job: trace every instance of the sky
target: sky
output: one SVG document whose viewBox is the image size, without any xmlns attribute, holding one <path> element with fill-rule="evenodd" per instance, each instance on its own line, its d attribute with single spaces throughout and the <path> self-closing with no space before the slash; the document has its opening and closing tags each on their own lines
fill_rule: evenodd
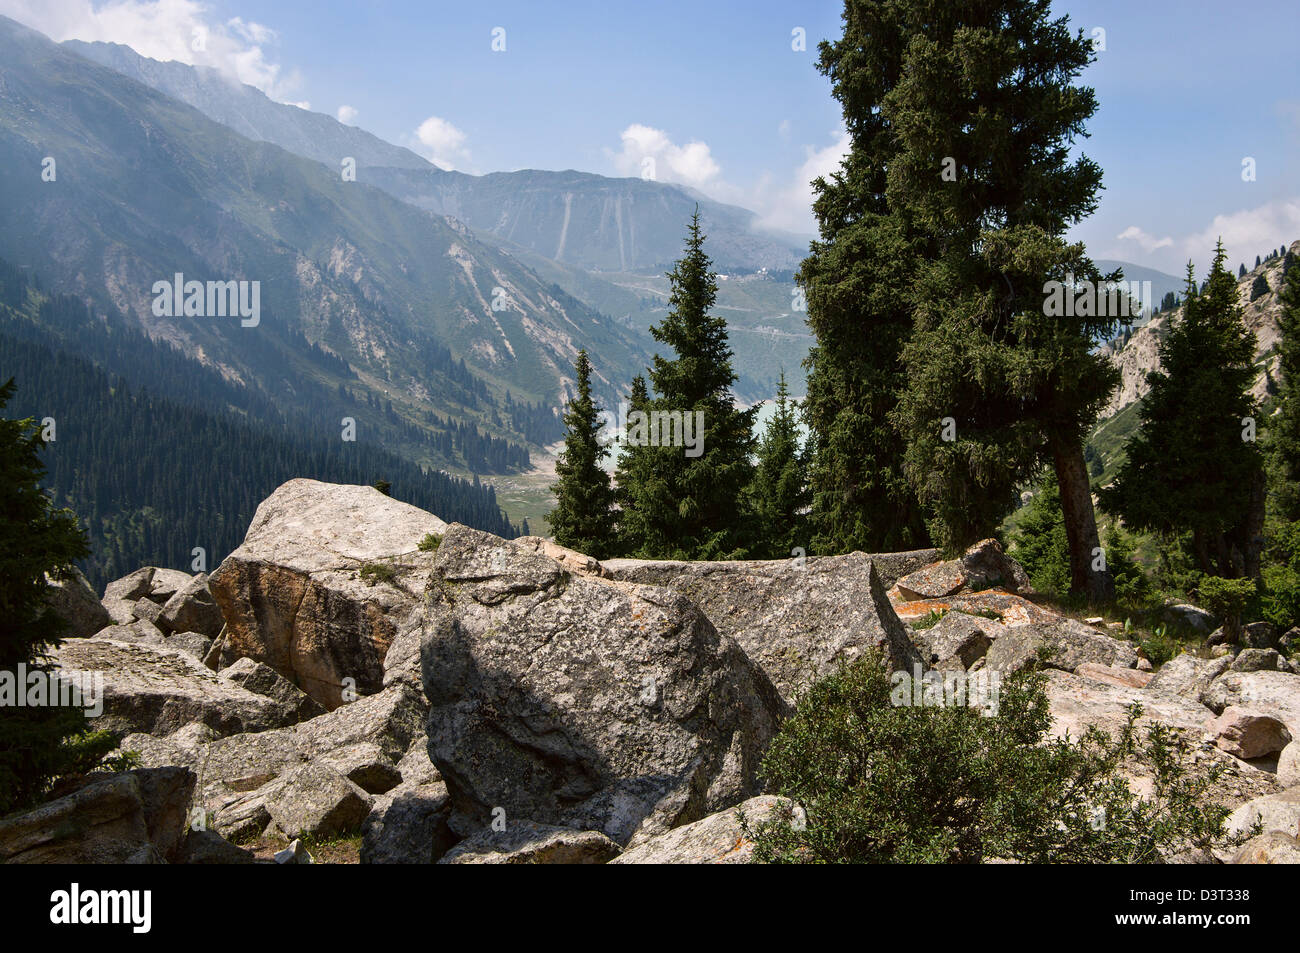
<svg viewBox="0 0 1300 953">
<path fill-rule="evenodd" d="M 536 3 L 280 0 L 0 0 L 0 12 L 53 37 L 125 43 L 146 56 L 214 66 L 277 99 L 329 114 L 414 150 L 442 166 L 476 174 L 523 169 L 576 169 L 610 175 L 639 175 L 646 157 L 654 158 L 656 178 L 688 185 L 716 199 L 751 208 L 765 226 L 806 234 L 815 232 L 808 180 L 835 168 L 846 146 L 838 107 L 816 65 L 816 43 L 839 32 L 841 4 L 830 0 L 726 0 Z M 1181 276 L 1189 258 L 1203 271 L 1221 235 L 1233 266 L 1300 237 L 1300 6 L 1295 0 L 1257 0 L 1241 5 L 1194 0 L 1055 0 L 1053 9 L 1098 42 L 1097 59 L 1080 80 L 1096 89 L 1100 106 L 1078 148 L 1102 165 L 1105 175 L 1099 210 L 1071 231 L 1096 258 L 1121 259 Z"/>
</svg>

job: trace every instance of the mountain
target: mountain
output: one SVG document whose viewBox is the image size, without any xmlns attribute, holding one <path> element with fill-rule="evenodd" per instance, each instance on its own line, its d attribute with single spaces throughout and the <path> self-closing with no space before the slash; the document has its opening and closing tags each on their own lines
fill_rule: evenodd
<svg viewBox="0 0 1300 953">
<path fill-rule="evenodd" d="M 392 445 L 413 459 L 439 462 L 433 437 L 448 420 L 472 420 L 504 437 L 511 431 L 498 409 L 507 390 L 517 399 L 557 405 L 578 347 L 586 346 L 614 389 L 649 358 L 638 334 L 585 306 L 453 220 L 412 206 L 362 182 L 345 181 L 339 171 L 265 142 L 254 142 L 151 88 L 91 61 L 10 20 L 0 18 L 0 206 L 0 257 L 33 268 L 56 286 L 130 318 L 154 338 L 168 341 L 232 379 L 292 404 L 302 392 L 328 389 L 390 404 L 397 419 L 429 433 L 429 441 Z M 246 328 L 238 319 L 157 314 L 156 284 L 179 273 L 187 280 L 258 282 L 261 307 L 259 324 Z M 339 417 L 317 421 L 319 432 L 337 432 Z M 41 180 L 47 166 L 55 180 Z"/>
</svg>

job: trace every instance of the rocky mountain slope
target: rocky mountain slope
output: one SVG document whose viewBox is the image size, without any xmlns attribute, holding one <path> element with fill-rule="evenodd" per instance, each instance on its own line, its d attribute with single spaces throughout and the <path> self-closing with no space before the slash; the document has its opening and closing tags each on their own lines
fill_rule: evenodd
<svg viewBox="0 0 1300 953">
<path fill-rule="evenodd" d="M 753 851 L 738 819 L 796 817 L 797 806 L 764 791 L 755 769 L 796 694 L 843 662 L 877 650 L 895 666 L 1010 674 L 1047 647 L 1053 731 L 1076 737 L 1088 725 L 1117 728 L 1134 702 L 1193 746 L 1197 770 L 1222 766 L 1212 797 L 1236 809 L 1228 826 L 1242 832 L 1259 817 L 1265 831 L 1232 856 L 1183 859 L 1283 863 L 1300 855 L 1300 696 L 1300 675 L 1271 648 L 1244 648 L 1211 660 L 1182 655 L 1152 673 L 1130 643 L 1101 628 L 1056 615 L 1029 599 L 1023 571 L 991 539 L 944 563 L 931 551 L 751 563 L 599 562 L 536 537 L 507 541 L 392 501 L 371 488 L 292 480 L 262 503 L 243 545 L 209 577 L 145 568 L 109 585 L 102 598 L 79 580 L 57 584 L 55 605 L 76 633 L 58 652 L 64 672 L 87 668 L 104 673 L 101 724 L 127 733 L 121 749 L 137 753 L 139 769 L 82 778 L 33 811 L 0 820 L 0 859 L 12 862 L 156 861 L 210 863 L 307 862 L 303 841 L 354 843 L 363 863 L 744 863 Z M 943 611 L 937 626 L 908 626 Z M 1140 792 L 1150 779 L 1135 773 L 1129 781 Z"/>
</svg>

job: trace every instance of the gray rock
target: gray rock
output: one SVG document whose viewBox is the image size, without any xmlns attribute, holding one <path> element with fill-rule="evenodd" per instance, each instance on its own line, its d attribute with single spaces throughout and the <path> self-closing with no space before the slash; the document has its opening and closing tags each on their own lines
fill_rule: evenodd
<svg viewBox="0 0 1300 953">
<path fill-rule="evenodd" d="M 1229 671 L 1214 680 L 1200 695 L 1201 702 L 1218 714 L 1230 706 L 1245 707 L 1272 715 L 1284 723 L 1293 737 L 1300 737 L 1300 676 L 1289 673 L 1268 671 L 1240 672 Z"/>
<path fill-rule="evenodd" d="M 1300 741 L 1292 740 L 1283 750 L 1279 758 L 1277 768 L 1277 781 L 1284 788 L 1290 788 L 1300 786 Z"/>
<path fill-rule="evenodd" d="M 721 636 L 694 604 L 666 589 L 571 574 L 554 561 L 487 534 L 454 524 L 442 538 L 430 583 L 422 655 L 425 690 L 431 707 L 428 722 L 429 753 L 442 775 L 457 810 L 471 827 L 489 828 L 495 807 L 504 810 L 507 824 L 522 819 L 581 830 L 599 830 L 620 845 L 705 816 L 757 793 L 757 768 L 785 706 L 766 677 L 731 640 Z"/>
<path fill-rule="evenodd" d="M 1163 615 L 1168 622 L 1185 625 L 1199 632 L 1210 633 L 1215 627 L 1215 620 L 1213 615 L 1207 611 L 1190 604 L 1175 604 L 1165 607 Z"/>
<path fill-rule="evenodd" d="M 1291 736 L 1283 723 L 1274 717 L 1244 708 L 1229 705 L 1208 728 L 1219 748 L 1238 758 L 1252 759 L 1281 752 L 1291 740 Z"/>
<path fill-rule="evenodd" d="M 1225 821 L 1225 833 L 1235 834 L 1248 832 L 1258 820 L 1263 833 L 1278 831 L 1293 836 L 1300 834 L 1300 788 L 1292 788 L 1283 792 L 1253 799 L 1239 806 Z"/>
<path fill-rule="evenodd" d="M 1132 643 L 1114 638 L 1075 620 L 1063 617 L 1051 622 L 1009 626 L 999 635 L 986 655 L 986 666 L 991 670 L 1008 674 L 1024 669 L 1037 655 L 1047 667 L 1071 671 L 1085 661 L 1118 668 L 1133 668 L 1137 660 L 1137 652 Z"/>
<path fill-rule="evenodd" d="M 914 635 L 914 641 L 921 652 L 924 660 L 934 667 L 943 670 L 954 669 L 967 670 L 986 654 L 993 642 L 990 632 L 996 636 L 1007 630 L 1002 625 L 983 618 L 956 611 L 950 611 L 932 627 L 917 631 Z"/>
<path fill-rule="evenodd" d="M 214 831 L 206 830 L 190 830 L 185 839 L 177 863 L 207 865 L 251 864 L 259 862 L 252 852 L 232 844 Z"/>
<path fill-rule="evenodd" d="M 583 831 L 525 821 L 514 821 L 503 831 L 485 830 L 466 838 L 445 854 L 437 863 L 444 864 L 605 864 L 618 855 L 620 847 L 602 833 L 595 831 Z"/>
<path fill-rule="evenodd" d="M 160 645 L 97 638 L 66 641 L 54 653 L 62 669 L 103 673 L 103 713 L 93 721 L 97 728 L 164 736 L 191 722 L 201 722 L 221 734 L 263 730 L 291 723 L 294 714 L 266 698 L 221 679 L 188 654 Z"/>
<path fill-rule="evenodd" d="M 448 826 L 452 806 L 445 784 L 435 782 L 424 784 L 404 784 L 385 795 L 377 797 L 363 824 L 360 862 L 364 864 L 428 864 L 437 861 L 455 843 L 456 838 Z"/>
<path fill-rule="evenodd" d="M 1165 691 L 1198 700 L 1214 679 L 1230 669 L 1232 658 L 1201 659 L 1189 654 L 1182 654 L 1163 664 L 1156 672 L 1149 686 L 1152 690 Z"/>
<path fill-rule="evenodd" d="M 702 610 L 719 634 L 733 639 L 766 673 L 787 703 L 817 680 L 874 648 L 881 651 L 893 669 L 910 669 L 921 660 L 893 608 L 872 557 L 858 554 L 810 559 L 743 562 L 653 562 L 630 560 L 608 560 L 602 565 L 614 580 L 661 586 L 685 597 Z"/>
<path fill-rule="evenodd" d="M 1280 657 L 1276 649 L 1246 648 L 1237 654 L 1230 667 L 1232 671 L 1245 672 L 1268 670 L 1274 671 L 1278 670 Z"/>
<path fill-rule="evenodd" d="M 69 638 L 87 637 L 112 624 L 112 619 L 83 573 L 73 566 L 64 578 L 55 578 L 46 574 L 48 609 L 65 624 L 64 637 Z"/>
<path fill-rule="evenodd" d="M 202 662 L 211 649 L 212 640 L 206 636 L 196 632 L 175 632 L 165 638 L 164 643 L 169 647 L 186 653 Z"/>
<path fill-rule="evenodd" d="M 422 615 L 420 602 L 433 556 L 417 549 L 425 534 L 445 532 L 446 525 L 438 518 L 367 487 L 334 485 L 299 479 L 284 484 L 259 506 L 244 541 L 211 576 L 208 585 L 227 623 L 226 649 L 269 665 L 329 709 L 343 702 L 350 684 L 358 695 L 372 695 L 385 686 L 385 659 L 390 647 L 406 633 L 409 680 L 418 684 L 416 651 Z M 370 574 L 378 566 L 381 576 Z"/>
<path fill-rule="evenodd" d="M 398 786 L 403 780 L 401 772 L 375 743 L 363 742 L 345 746 L 321 755 L 315 762 L 327 765 L 346 777 L 369 794 L 383 794 Z"/>
<path fill-rule="evenodd" d="M 313 858 L 299 839 L 294 839 L 286 848 L 274 854 L 274 861 L 278 864 L 314 864 Z"/>
<path fill-rule="evenodd" d="M 0 819 L 0 863 L 89 863 L 102 864 L 176 860 L 183 839 L 194 778 L 192 771 L 173 767 L 88 776 L 88 782 L 79 789 L 27 812 Z"/>
<path fill-rule="evenodd" d="M 903 598 L 909 601 L 945 598 L 961 592 L 976 592 L 996 587 L 1011 593 L 1023 595 L 1032 593 L 1027 574 L 1014 559 L 1006 555 L 996 539 L 985 539 L 971 546 L 960 559 L 937 562 L 919 569 L 898 580 L 897 587 Z"/>
<path fill-rule="evenodd" d="M 1300 864 L 1300 839 L 1280 831 L 1272 831 L 1257 836 L 1246 842 L 1231 860 L 1232 864 Z"/>
<path fill-rule="evenodd" d="M 144 567 L 106 585 L 104 600 L 120 600 L 132 603 L 149 595 L 151 591 L 151 583 L 155 571 L 155 567 Z"/>
<path fill-rule="evenodd" d="M 161 606 L 167 603 L 175 593 L 185 588 L 193 578 L 190 574 L 182 571 L 159 567 L 155 567 L 150 578 L 150 590 L 146 595 L 152 601 Z"/>
<path fill-rule="evenodd" d="M 794 818 L 794 803 L 788 799 L 769 795 L 763 795 L 748 800 L 735 807 L 657 836 L 625 852 L 610 863 L 619 864 L 743 864 L 752 862 L 754 844 L 746 833 L 742 818 L 751 832 L 767 821 Z"/>
<path fill-rule="evenodd" d="M 1268 622 L 1258 621 L 1243 625 L 1241 643 L 1248 649 L 1265 650 L 1277 648 L 1278 638 L 1276 628 Z"/>
<path fill-rule="evenodd" d="M 297 721 L 304 721 L 325 713 L 325 709 L 319 704 L 269 666 L 249 658 L 242 658 L 221 671 L 218 676 L 256 694 L 264 696 L 295 712 Z"/>
<path fill-rule="evenodd" d="M 278 830 L 292 839 L 306 836 L 327 837 L 352 833 L 359 829 L 370 809 L 370 802 L 365 792 L 337 772 L 320 763 L 314 762 L 300 766 L 275 783 L 275 790 L 264 795 L 266 807 Z"/>
<path fill-rule="evenodd" d="M 170 625 L 163 620 L 163 607 L 147 598 L 143 598 L 136 601 L 132 609 L 133 614 L 137 619 L 149 622 L 165 634 L 171 631 Z"/>
<path fill-rule="evenodd" d="M 214 640 L 220 633 L 224 623 L 221 613 L 209 590 L 207 574 L 201 573 L 190 579 L 169 597 L 162 609 L 160 627 L 171 632 L 196 632 Z"/>
<path fill-rule="evenodd" d="M 166 645 L 166 637 L 160 629 L 152 623 L 142 618 L 129 623 L 112 625 L 105 628 L 96 633 L 92 638 L 124 642 L 141 642 L 161 646 Z"/>
</svg>

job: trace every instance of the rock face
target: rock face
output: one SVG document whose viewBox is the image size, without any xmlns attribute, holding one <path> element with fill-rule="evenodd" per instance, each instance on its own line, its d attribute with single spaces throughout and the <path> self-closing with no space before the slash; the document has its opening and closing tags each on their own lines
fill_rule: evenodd
<svg viewBox="0 0 1300 953">
<path fill-rule="evenodd" d="M 111 625 L 113 621 L 94 590 L 82 572 L 74 567 L 65 578 L 59 579 L 46 576 L 50 611 L 65 623 L 64 637 L 73 638 L 90 636 L 107 626 Z"/>
<path fill-rule="evenodd" d="M 428 749 L 446 784 L 464 829 L 488 829 L 495 809 L 504 810 L 507 824 L 522 820 L 601 832 L 621 845 L 693 821 L 757 793 L 756 768 L 785 707 L 767 677 L 689 601 L 665 589 L 571 574 L 555 561 L 481 532 L 455 524 L 442 539 L 430 581 L 422 655 L 424 684 L 429 703 Z"/>
<path fill-rule="evenodd" d="M 445 783 L 433 782 L 425 784 L 402 785 L 389 794 L 377 798 L 362 827 L 363 839 L 360 855 L 361 863 L 386 864 L 427 864 L 436 862 L 457 840 L 447 824 L 452 810 Z"/>
<path fill-rule="evenodd" d="M 195 781 L 193 773 L 179 766 L 106 775 L 94 775 L 79 789 L 26 813 L 0 820 L 0 863 L 161 863 L 177 860 L 188 820 L 187 811 Z"/>
<path fill-rule="evenodd" d="M 327 708 L 338 707 L 350 687 L 363 696 L 379 691 L 385 683 L 385 658 L 393 644 L 407 635 L 412 672 L 422 613 L 420 602 L 433 554 L 419 551 L 419 543 L 428 534 L 441 535 L 448 527 L 437 517 L 386 496 L 372 487 L 334 485 L 299 479 L 284 484 L 259 506 L 243 544 L 221 564 L 210 580 L 211 591 L 227 622 L 225 650 L 269 665 Z"/>
<path fill-rule="evenodd" d="M 220 678 L 188 654 L 161 645 L 96 638 L 65 641 L 54 654 L 64 671 L 103 672 L 103 712 L 94 721 L 95 727 L 116 731 L 166 735 L 191 722 L 200 722 L 220 734 L 260 731 L 293 723 L 298 717 L 296 710 Z"/>
<path fill-rule="evenodd" d="M 879 649 L 893 669 L 908 669 L 921 661 L 887 596 L 885 583 L 876 567 L 876 557 L 857 555 L 808 559 L 746 562 L 661 562 L 611 559 L 602 565 L 615 580 L 663 586 L 698 606 L 721 635 L 734 639 L 751 659 L 760 665 L 787 701 L 842 664 L 851 662 L 870 649 Z M 892 572 L 903 568 L 896 560 Z"/>
<path fill-rule="evenodd" d="M 324 708 L 269 666 L 248 658 L 242 658 L 220 672 L 219 678 L 236 684 L 248 691 L 269 698 L 295 713 L 297 721 L 304 721 L 324 713 Z"/>
<path fill-rule="evenodd" d="M 764 822 L 793 812 L 793 801 L 767 794 L 747 800 L 738 806 L 660 835 L 624 853 L 611 862 L 617 864 L 743 864 L 751 862 L 754 846 L 741 823 L 741 815 L 752 831 Z"/>
<path fill-rule="evenodd" d="M 581 831 L 524 821 L 516 822 L 500 832 L 489 830 L 474 834 L 462 841 L 437 862 L 441 864 L 605 864 L 619 854 L 618 845 L 597 831 Z"/>
</svg>

